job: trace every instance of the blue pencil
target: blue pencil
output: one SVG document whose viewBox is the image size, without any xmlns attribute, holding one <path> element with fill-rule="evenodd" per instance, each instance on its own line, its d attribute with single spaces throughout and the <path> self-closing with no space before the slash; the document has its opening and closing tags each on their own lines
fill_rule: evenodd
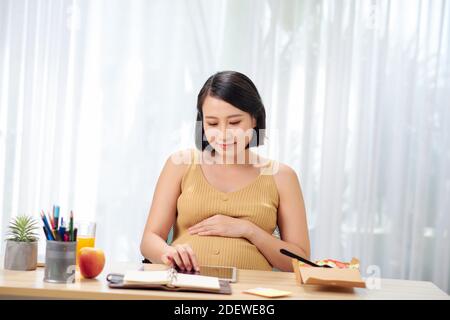
<svg viewBox="0 0 450 320">
<path fill-rule="evenodd" d="M 50 239 L 48 240 L 55 240 L 55 239 L 51 230 L 52 230 L 49 225 L 46 217 L 44 213 L 42 211 L 41 213 L 41 217 L 43 221 L 46 228 L 47 228 L 47 232 Z"/>
<path fill-rule="evenodd" d="M 64 241 L 64 237 L 65 231 L 66 228 L 64 226 L 60 226 L 59 230 L 59 234 L 62 240 L 60 241 Z"/>
<path fill-rule="evenodd" d="M 45 226 L 43 226 L 43 230 L 47 240 L 50 240 Z"/>
</svg>

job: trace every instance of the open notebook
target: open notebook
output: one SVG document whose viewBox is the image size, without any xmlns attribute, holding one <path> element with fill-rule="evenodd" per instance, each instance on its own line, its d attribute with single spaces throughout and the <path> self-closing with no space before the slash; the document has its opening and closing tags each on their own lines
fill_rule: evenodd
<svg viewBox="0 0 450 320">
<path fill-rule="evenodd" d="M 110 288 L 150 289 L 160 289 L 172 291 L 192 291 L 218 293 L 231 294 L 231 287 L 227 281 L 220 280 L 216 277 L 204 276 L 200 275 L 179 273 L 173 268 L 165 270 L 151 271 L 128 271 L 123 274 L 109 274 L 107 278 Z"/>
</svg>

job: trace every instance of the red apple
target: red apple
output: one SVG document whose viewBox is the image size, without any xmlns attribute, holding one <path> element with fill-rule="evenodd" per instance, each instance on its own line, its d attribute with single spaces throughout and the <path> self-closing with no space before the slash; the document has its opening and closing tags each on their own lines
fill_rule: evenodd
<svg viewBox="0 0 450 320">
<path fill-rule="evenodd" d="M 104 267 L 105 263 L 105 257 L 104 253 L 101 249 L 89 247 L 85 247 L 80 249 L 79 256 L 79 264 L 80 272 L 83 277 L 88 279 L 97 277 L 102 271 Z"/>
</svg>

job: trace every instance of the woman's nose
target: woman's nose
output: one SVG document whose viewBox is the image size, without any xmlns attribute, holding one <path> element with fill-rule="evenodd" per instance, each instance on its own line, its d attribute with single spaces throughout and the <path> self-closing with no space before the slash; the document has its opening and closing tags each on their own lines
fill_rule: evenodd
<svg viewBox="0 0 450 320">
<path fill-rule="evenodd" d="M 221 137 L 220 137 L 222 141 L 229 141 L 233 136 L 232 131 L 226 126 L 228 125 L 222 125 L 221 129 L 220 130 Z"/>
</svg>

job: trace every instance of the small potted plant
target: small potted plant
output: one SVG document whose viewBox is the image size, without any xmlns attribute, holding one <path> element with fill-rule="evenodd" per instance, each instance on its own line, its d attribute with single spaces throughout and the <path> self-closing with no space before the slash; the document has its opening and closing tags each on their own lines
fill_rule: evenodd
<svg viewBox="0 0 450 320">
<path fill-rule="evenodd" d="M 37 231 L 39 227 L 36 220 L 33 217 L 25 215 L 20 215 L 14 218 L 13 218 L 8 227 L 7 239 L 4 262 L 4 269 L 26 271 L 35 270 L 37 266 L 37 260 L 38 238 Z"/>
</svg>

